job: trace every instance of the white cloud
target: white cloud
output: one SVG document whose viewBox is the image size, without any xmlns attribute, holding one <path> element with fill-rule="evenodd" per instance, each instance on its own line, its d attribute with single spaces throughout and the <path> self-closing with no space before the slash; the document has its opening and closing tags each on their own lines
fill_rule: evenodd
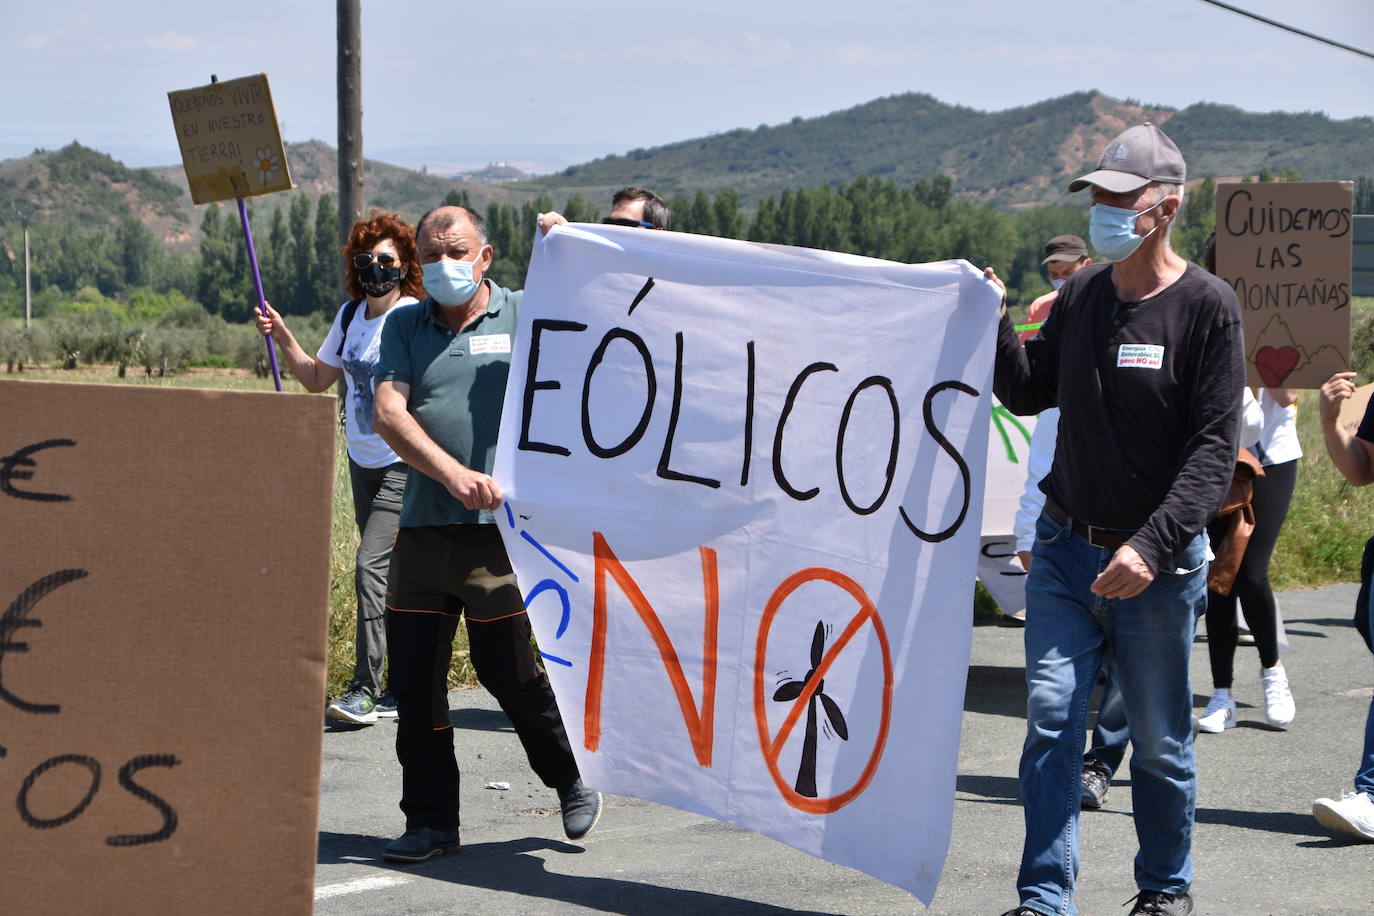
<svg viewBox="0 0 1374 916">
<path fill-rule="evenodd" d="M 142 45 L 157 50 L 174 53 L 183 53 L 199 50 L 201 46 L 199 41 L 194 37 L 169 31 L 161 36 L 145 37 L 140 41 Z"/>
<path fill-rule="evenodd" d="M 745 48 L 742 58 L 751 69 L 762 69 L 772 67 L 786 62 L 793 57 L 792 44 L 785 38 L 770 40 L 752 33 L 744 35 Z"/>
<path fill-rule="evenodd" d="M 903 66 L 912 59 L 910 53 L 868 44 L 849 44 L 832 49 L 826 56 L 832 63 L 844 69 L 886 69 Z"/>
<path fill-rule="evenodd" d="M 21 43 L 21 47 L 26 50 L 45 50 L 50 48 L 54 45 L 52 40 L 49 36 L 35 34 L 25 37 Z"/>
</svg>

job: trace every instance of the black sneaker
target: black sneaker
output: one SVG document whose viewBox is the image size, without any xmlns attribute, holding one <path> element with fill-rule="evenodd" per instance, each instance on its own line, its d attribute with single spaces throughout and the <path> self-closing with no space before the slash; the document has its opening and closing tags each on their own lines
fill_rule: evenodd
<svg viewBox="0 0 1374 916">
<path fill-rule="evenodd" d="M 395 698 L 389 690 L 374 702 L 376 703 L 374 708 L 378 718 L 396 718 L 398 714 Z"/>
<path fill-rule="evenodd" d="M 598 821 L 602 808 L 602 798 L 600 793 L 587 788 L 580 779 L 567 788 L 558 790 L 565 833 L 569 839 L 580 839 L 590 832 Z"/>
<path fill-rule="evenodd" d="M 1094 760 L 1085 760 L 1083 767 L 1081 779 L 1082 783 L 1081 807 L 1085 809 L 1100 809 L 1103 805 L 1110 786 L 1111 772 L 1100 763 Z"/>
<path fill-rule="evenodd" d="M 375 699 L 367 688 L 354 685 L 345 694 L 326 706 L 325 714 L 327 718 L 362 725 L 374 724 L 378 718 Z"/>
<path fill-rule="evenodd" d="M 410 828 L 400 837 L 388 843 L 384 849 L 383 856 L 385 860 L 411 863 L 424 861 L 433 857 L 459 852 L 461 848 L 456 831 L 442 831 L 429 828 Z"/>
<path fill-rule="evenodd" d="M 1194 909 L 1192 898 L 1189 893 L 1175 894 L 1152 890 L 1141 890 L 1134 899 L 1135 905 L 1130 912 L 1130 916 L 1192 916 Z"/>
<path fill-rule="evenodd" d="M 1045 915 L 1028 907 L 1021 906 L 1003 913 L 1002 916 L 1043 916 Z"/>
</svg>

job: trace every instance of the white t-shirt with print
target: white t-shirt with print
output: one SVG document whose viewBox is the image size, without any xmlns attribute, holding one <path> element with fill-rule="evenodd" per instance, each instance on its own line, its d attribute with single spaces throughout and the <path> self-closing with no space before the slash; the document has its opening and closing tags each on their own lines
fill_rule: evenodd
<svg viewBox="0 0 1374 916">
<path fill-rule="evenodd" d="M 343 370 L 346 385 L 345 404 L 345 428 L 348 452 L 353 461 L 365 468 L 386 467 L 400 460 L 396 454 L 374 430 L 375 371 L 379 356 L 381 332 L 390 310 L 374 318 L 367 318 L 365 301 L 358 306 L 348 327 L 342 355 L 339 351 L 343 306 L 337 312 L 329 333 L 316 354 L 320 362 Z M 392 308 L 418 301 L 411 297 L 401 297 Z"/>
</svg>

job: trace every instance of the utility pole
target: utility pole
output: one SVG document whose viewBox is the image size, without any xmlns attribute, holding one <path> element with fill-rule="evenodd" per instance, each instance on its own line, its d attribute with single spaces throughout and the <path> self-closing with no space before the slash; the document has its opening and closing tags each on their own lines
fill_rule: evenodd
<svg viewBox="0 0 1374 916">
<path fill-rule="evenodd" d="M 24 258 L 24 326 L 27 330 L 31 325 L 31 283 L 30 260 L 29 231 L 29 221 L 26 217 L 22 223 Z"/>
<path fill-rule="evenodd" d="M 24 326 L 27 330 L 31 325 L 31 314 L 32 310 L 29 230 L 32 219 L 41 208 L 35 201 L 24 199 L 11 199 L 10 208 L 21 223 L 22 228 L 24 267 Z"/>
<path fill-rule="evenodd" d="M 364 209 L 361 75 L 360 0 L 337 0 L 337 63 L 339 238 L 341 247 L 345 244 L 354 223 L 361 218 Z"/>
</svg>

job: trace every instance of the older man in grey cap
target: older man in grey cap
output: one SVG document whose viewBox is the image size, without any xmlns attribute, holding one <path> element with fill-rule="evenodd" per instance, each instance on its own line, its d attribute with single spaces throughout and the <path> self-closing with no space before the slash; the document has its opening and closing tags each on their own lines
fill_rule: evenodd
<svg viewBox="0 0 1374 916">
<path fill-rule="evenodd" d="M 1081 746 L 1091 692 L 1106 658 L 1113 660 L 1134 745 L 1131 766 L 1134 819 L 1140 847 L 1134 863 L 1139 892 L 1131 914 L 1191 915 L 1191 846 L 1196 794 L 1189 660 L 1195 617 L 1205 603 L 1206 551 L 1202 530 L 1221 503 L 1233 473 L 1244 372 L 1239 306 L 1231 287 L 1180 257 L 1169 246 L 1169 232 L 1182 204 L 1185 164 L 1177 146 L 1155 125 L 1127 129 L 1106 148 L 1095 170 L 1071 183 L 1070 191 L 1092 188 L 1091 242 L 1114 263 L 1088 266 L 1067 280 L 1040 334 L 1021 347 L 1005 314 L 999 331 L 994 389 L 1003 404 L 1019 415 L 1060 407 L 1059 437 L 1052 469 L 1040 484 L 1047 501 L 1037 527 L 1027 585 L 1026 669 L 1029 728 L 1019 766 L 1026 832 L 1018 883 L 1020 904 L 1011 915 L 1073 914 L 1081 783 Z"/>
</svg>

